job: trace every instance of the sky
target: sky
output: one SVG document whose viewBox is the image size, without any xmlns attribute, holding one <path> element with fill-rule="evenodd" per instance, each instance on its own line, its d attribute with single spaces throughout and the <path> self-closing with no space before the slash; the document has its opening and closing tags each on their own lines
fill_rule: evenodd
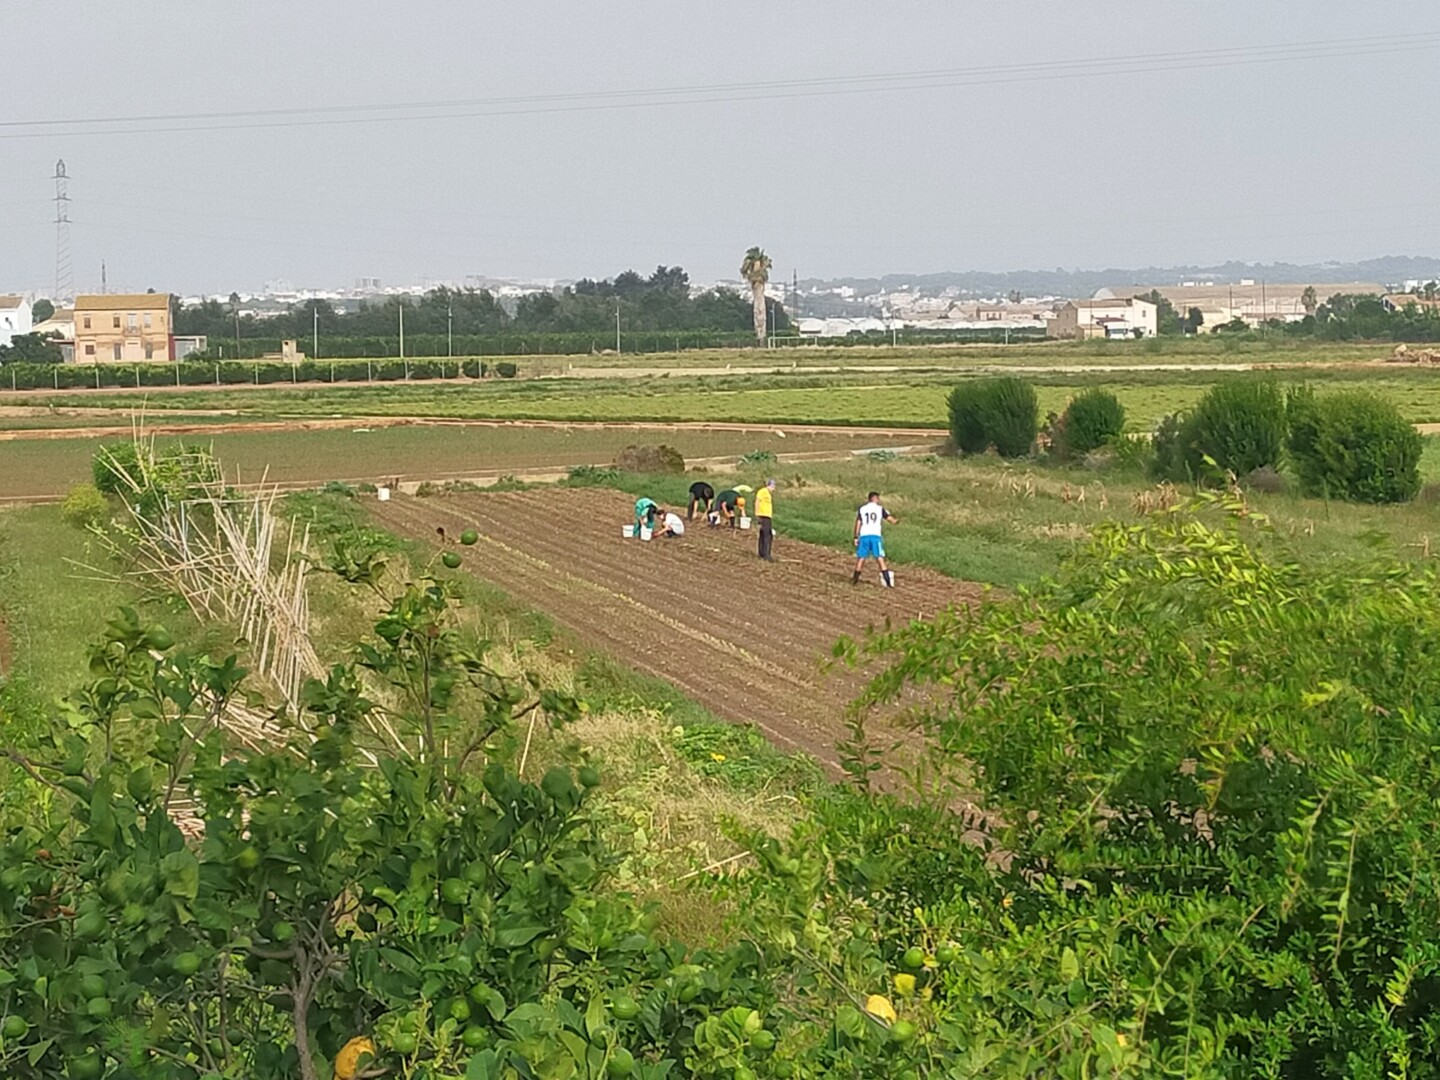
<svg viewBox="0 0 1440 1080">
<path fill-rule="evenodd" d="M 886 273 L 1364 259 L 1389 254 L 1440 255 L 1440 142 L 1426 117 L 1440 63 L 1440 6 L 1356 0 L 1019 0 L 982 4 L 966 0 L 550 0 L 544 3 L 209 0 L 5 0 L 5 74 L 0 80 L 0 290 L 49 292 L 55 279 L 54 162 L 68 166 L 73 273 L 78 290 L 98 289 L 103 260 L 111 290 L 248 291 L 280 278 L 302 287 L 345 287 L 364 275 L 394 286 L 464 278 L 563 279 L 680 264 L 699 282 L 735 277 L 745 249 L 763 245 L 778 277 L 872 276 Z"/>
</svg>

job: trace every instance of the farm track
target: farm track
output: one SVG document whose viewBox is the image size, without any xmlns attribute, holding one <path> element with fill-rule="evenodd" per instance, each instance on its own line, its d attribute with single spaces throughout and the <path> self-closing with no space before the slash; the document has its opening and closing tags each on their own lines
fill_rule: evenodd
<svg viewBox="0 0 1440 1080">
<path fill-rule="evenodd" d="M 981 589 L 919 568 L 900 568 L 898 589 L 880 589 L 873 569 L 859 588 L 850 584 L 848 562 L 844 554 L 784 538 L 782 503 L 775 564 L 760 563 L 754 554 L 755 532 L 694 528 L 681 540 L 644 542 L 622 540 L 619 527 L 629 519 L 632 503 L 627 495 L 603 490 L 470 494 L 372 504 L 379 523 L 401 534 L 436 542 L 439 526 L 452 538 L 468 527 L 480 533 L 480 544 L 466 552 L 465 570 L 494 583 L 521 602 L 544 612 L 587 644 L 640 671 L 666 681 L 726 720 L 754 724 L 783 749 L 803 751 L 838 772 L 837 742 L 846 737 L 845 708 L 863 686 L 863 675 L 849 670 L 822 671 L 821 662 L 839 636 L 862 634 L 867 627 L 931 616 L 950 604 L 975 600 Z"/>
</svg>

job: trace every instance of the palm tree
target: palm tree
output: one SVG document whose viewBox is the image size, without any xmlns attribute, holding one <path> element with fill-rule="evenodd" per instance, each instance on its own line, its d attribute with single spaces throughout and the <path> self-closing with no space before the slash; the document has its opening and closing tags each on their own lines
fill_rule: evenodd
<svg viewBox="0 0 1440 1080">
<path fill-rule="evenodd" d="M 1433 302 L 1436 298 L 1438 292 L 1440 292 L 1440 284 L 1433 280 L 1424 285 L 1423 290 L 1423 298 L 1429 302 Z"/>
<path fill-rule="evenodd" d="M 1310 317 L 1314 315 L 1318 306 L 1318 300 L 1316 291 L 1312 285 L 1306 287 L 1302 294 L 1301 302 L 1306 314 Z"/>
<path fill-rule="evenodd" d="M 772 261 L 759 247 L 752 247 L 747 251 L 740 269 L 741 276 L 751 285 L 753 316 L 757 344 L 765 344 L 767 333 L 767 311 L 765 288 L 768 282 Z"/>
</svg>

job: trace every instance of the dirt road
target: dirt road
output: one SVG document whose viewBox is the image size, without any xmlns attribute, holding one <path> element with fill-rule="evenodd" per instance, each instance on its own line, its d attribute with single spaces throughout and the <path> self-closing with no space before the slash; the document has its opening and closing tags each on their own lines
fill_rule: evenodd
<svg viewBox="0 0 1440 1080">
<path fill-rule="evenodd" d="M 465 570 L 489 580 L 526 605 L 544 612 L 587 644 L 636 669 L 665 680 L 721 717 L 754 724 L 781 748 L 806 752 L 833 770 L 839 767 L 835 744 L 846 736 L 844 709 L 860 688 L 861 678 L 853 672 L 821 672 L 821 662 L 839 635 L 863 633 L 867 627 L 927 617 L 953 603 L 975 600 L 981 589 L 919 568 L 901 568 L 897 589 L 880 588 L 873 568 L 859 587 L 850 585 L 850 564 L 843 553 L 786 539 L 781 515 L 775 564 L 756 559 L 754 531 L 713 530 L 697 524 L 682 539 L 645 542 L 620 538 L 634 504 L 622 493 L 597 489 L 471 494 L 438 498 L 407 498 L 373 505 L 378 523 L 398 533 L 433 541 L 440 526 L 452 537 L 469 527 L 481 534 L 478 546 L 463 551 Z"/>
</svg>

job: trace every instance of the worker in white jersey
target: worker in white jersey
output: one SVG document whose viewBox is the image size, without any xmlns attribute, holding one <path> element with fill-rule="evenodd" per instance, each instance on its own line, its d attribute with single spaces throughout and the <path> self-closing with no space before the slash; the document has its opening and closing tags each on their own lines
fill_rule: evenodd
<svg viewBox="0 0 1440 1080">
<path fill-rule="evenodd" d="M 854 534 L 856 549 L 856 562 L 851 583 L 858 584 L 865 561 L 873 557 L 879 564 L 882 585 L 893 588 L 893 575 L 887 566 L 883 542 L 883 523 L 888 522 L 894 523 L 898 520 L 881 506 L 879 492 L 872 491 L 863 505 L 857 511 Z"/>
</svg>

